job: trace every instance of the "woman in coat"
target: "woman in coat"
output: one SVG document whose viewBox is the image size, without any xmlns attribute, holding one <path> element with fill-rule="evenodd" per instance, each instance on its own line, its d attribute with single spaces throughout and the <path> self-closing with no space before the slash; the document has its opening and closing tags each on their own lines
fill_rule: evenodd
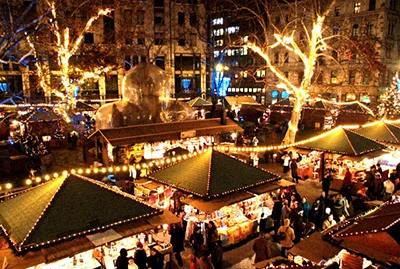
<svg viewBox="0 0 400 269">
<path fill-rule="evenodd" d="M 293 240 L 295 239 L 295 235 L 294 231 L 290 226 L 290 221 L 289 219 L 285 219 L 284 221 L 284 225 L 279 228 L 278 231 L 278 235 L 279 233 L 283 233 L 285 234 L 285 238 L 281 241 L 280 242 L 281 248 L 282 248 L 281 252 L 281 256 L 283 257 L 287 257 L 287 250 L 291 248 L 293 245 Z"/>
</svg>

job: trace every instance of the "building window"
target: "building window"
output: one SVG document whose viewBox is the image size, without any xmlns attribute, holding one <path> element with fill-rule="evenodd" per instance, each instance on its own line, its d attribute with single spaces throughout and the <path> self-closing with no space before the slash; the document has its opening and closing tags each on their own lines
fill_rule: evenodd
<svg viewBox="0 0 400 269">
<path fill-rule="evenodd" d="M 392 53 L 393 47 L 391 45 L 387 45 L 386 48 L 386 57 L 387 59 L 391 59 L 392 57 Z"/>
<path fill-rule="evenodd" d="M 369 3 L 369 11 L 372 11 L 376 9 L 376 0 L 370 0 Z"/>
<path fill-rule="evenodd" d="M 355 101 L 356 99 L 356 94 L 354 93 L 346 93 L 345 100 L 346 102 Z"/>
<path fill-rule="evenodd" d="M 354 70 L 350 70 L 349 73 L 349 84 L 354 85 L 355 83 L 356 76 L 356 72 Z"/>
<path fill-rule="evenodd" d="M 164 24 L 164 20 L 162 16 L 155 16 L 154 19 L 154 23 L 157 25 L 162 25 Z"/>
<path fill-rule="evenodd" d="M 128 9 L 125 9 L 123 13 L 124 13 L 124 22 L 128 25 L 132 24 L 132 10 Z"/>
<path fill-rule="evenodd" d="M 138 25 L 144 25 L 145 17 L 145 11 L 143 10 L 137 10 L 137 16 L 136 20 Z"/>
<path fill-rule="evenodd" d="M 190 35 L 190 45 L 192 46 L 196 46 L 197 42 L 197 38 L 196 34 L 192 33 Z"/>
<path fill-rule="evenodd" d="M 339 16 L 340 15 L 341 7 L 340 6 L 336 6 L 335 9 L 335 16 Z"/>
<path fill-rule="evenodd" d="M 125 38 L 125 45 L 131 46 L 132 44 L 133 46 L 133 42 L 132 38 L 127 38 L 129 37 Z"/>
<path fill-rule="evenodd" d="M 274 55 L 274 63 L 277 64 L 279 63 L 279 53 L 276 52 Z"/>
<path fill-rule="evenodd" d="M 352 35 L 353 37 L 357 37 L 359 32 L 359 26 L 358 24 L 354 24 L 352 30 Z"/>
<path fill-rule="evenodd" d="M 88 32 L 84 34 L 84 43 L 87 44 L 94 44 L 94 34 L 89 32 Z"/>
<path fill-rule="evenodd" d="M 368 93 L 361 93 L 360 96 L 360 102 L 366 103 L 370 103 L 371 99 L 370 101 L 370 97 Z"/>
<path fill-rule="evenodd" d="M 298 84 L 300 85 L 302 83 L 304 76 L 304 72 L 298 72 Z"/>
<path fill-rule="evenodd" d="M 391 21 L 388 25 L 388 35 L 393 35 L 394 31 L 394 23 L 391 23 Z"/>
<path fill-rule="evenodd" d="M 182 25 L 180 26 L 184 25 L 185 21 L 185 14 L 182 12 L 178 12 L 178 25 Z"/>
<path fill-rule="evenodd" d="M 221 39 L 219 40 L 215 40 L 214 42 L 216 47 L 224 46 L 223 45 L 223 40 Z"/>
<path fill-rule="evenodd" d="M 158 57 L 157 57 L 155 62 L 156 66 L 160 67 L 161 69 L 165 70 L 165 57 L 160 56 Z"/>
<path fill-rule="evenodd" d="M 373 36 L 374 32 L 373 29 L 374 31 L 374 25 L 369 23 L 368 25 L 367 23 L 366 34 L 368 36 Z"/>
<path fill-rule="evenodd" d="M 180 38 L 178 41 L 178 45 L 181 46 L 185 46 L 186 44 L 186 40 L 184 38 Z"/>
<path fill-rule="evenodd" d="M 154 6 L 157 7 L 164 7 L 164 0 L 154 0 Z"/>
<path fill-rule="evenodd" d="M 164 43 L 164 39 L 162 38 L 156 38 L 155 41 L 155 45 L 163 45 Z"/>
<path fill-rule="evenodd" d="M 389 6 L 390 10 L 396 10 L 397 8 L 397 0 L 390 0 L 390 2 Z"/>
<path fill-rule="evenodd" d="M 289 63 L 289 54 L 286 52 L 284 55 L 284 63 Z"/>
<path fill-rule="evenodd" d="M 338 61 L 338 52 L 335 50 L 333 50 L 332 53 L 332 58 L 336 61 Z"/>
<path fill-rule="evenodd" d="M 275 17 L 275 23 L 276 25 L 280 25 L 281 20 L 280 16 L 276 16 L 278 17 Z"/>
<path fill-rule="evenodd" d="M 289 78 L 289 72 L 284 72 L 284 76 L 287 78 Z"/>
<path fill-rule="evenodd" d="M 223 25 L 223 18 L 217 18 L 215 19 L 212 20 L 212 25 Z"/>
<path fill-rule="evenodd" d="M 317 77 L 317 82 L 318 84 L 322 84 L 323 82 L 323 80 L 324 72 L 322 71 L 321 70 Z"/>
<path fill-rule="evenodd" d="M 358 2 L 354 4 L 354 13 L 360 13 L 361 9 L 361 4 L 362 3 Z"/>
<path fill-rule="evenodd" d="M 137 40 L 137 44 L 140 45 L 145 45 L 145 39 L 143 38 L 138 38 Z"/>
<path fill-rule="evenodd" d="M 197 24 L 197 16 L 195 12 L 191 12 L 193 13 L 190 13 L 190 26 L 191 26 L 195 27 Z"/>
<path fill-rule="evenodd" d="M 335 70 L 331 71 L 331 84 L 336 84 L 338 82 L 337 79 L 337 72 L 338 71 Z"/>
</svg>

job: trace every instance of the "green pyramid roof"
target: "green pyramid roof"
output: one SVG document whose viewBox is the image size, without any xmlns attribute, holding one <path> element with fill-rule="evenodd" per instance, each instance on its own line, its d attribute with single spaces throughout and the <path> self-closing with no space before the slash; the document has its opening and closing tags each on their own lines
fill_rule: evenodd
<svg viewBox="0 0 400 269">
<path fill-rule="evenodd" d="M 184 191 L 205 199 L 215 198 L 219 196 L 228 194 L 236 191 L 245 189 L 268 182 L 278 179 L 279 176 L 258 168 L 253 167 L 218 151 L 209 150 L 191 158 L 152 173 L 149 177 L 154 180 L 165 184 L 173 186 Z"/>
<path fill-rule="evenodd" d="M 400 143 L 400 127 L 387 123 L 383 121 L 379 121 L 374 124 L 369 125 L 354 131 L 368 138 L 379 141 L 391 143 L 396 143 L 396 144 Z"/>
<path fill-rule="evenodd" d="M 192 107 L 211 106 L 212 104 L 213 103 L 206 101 L 208 100 L 206 100 L 202 98 L 198 97 L 196 98 L 191 100 L 186 103 Z"/>
<path fill-rule="evenodd" d="M 308 149 L 328 152 L 346 155 L 353 155 L 351 156 L 361 155 L 365 153 L 374 151 L 385 148 L 383 147 L 385 146 L 345 128 L 341 127 L 338 127 L 334 129 L 317 138 L 296 146 L 296 147 Z"/>
<path fill-rule="evenodd" d="M 0 222 L 5 233 L 18 251 L 31 247 L 37 247 L 69 239 L 73 237 L 107 229 L 115 225 L 162 213 L 162 210 L 149 206 L 137 200 L 133 196 L 113 189 L 95 180 L 75 175 L 71 175 L 65 178 L 61 177 L 23 192 L 18 193 L 0 204 Z"/>
</svg>

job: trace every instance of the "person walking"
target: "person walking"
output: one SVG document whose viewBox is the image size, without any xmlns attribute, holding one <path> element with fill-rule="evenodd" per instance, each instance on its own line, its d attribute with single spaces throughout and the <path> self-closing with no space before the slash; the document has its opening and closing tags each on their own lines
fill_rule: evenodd
<svg viewBox="0 0 400 269">
<path fill-rule="evenodd" d="M 311 206 L 309 202 L 308 202 L 306 197 L 304 195 L 302 198 L 302 203 L 301 205 L 303 209 L 303 219 L 305 223 L 308 223 L 309 221 L 310 212 L 311 210 Z"/>
<path fill-rule="evenodd" d="M 329 170 L 324 174 L 324 176 L 322 180 L 322 189 L 325 194 L 325 197 L 329 197 L 329 191 L 331 183 L 333 180 L 332 172 L 331 169 L 327 169 Z"/>
<path fill-rule="evenodd" d="M 222 269 L 223 259 L 223 252 L 222 241 L 220 240 L 218 240 L 216 245 L 215 246 L 215 247 L 211 254 L 211 261 L 215 268 L 216 269 Z"/>
<path fill-rule="evenodd" d="M 182 257 L 181 256 L 181 252 L 184 251 L 184 242 L 185 234 L 179 222 L 176 224 L 172 224 L 170 232 L 171 238 L 170 237 L 170 242 L 173 248 L 173 252 L 177 261 L 179 266 L 182 267 L 183 265 Z"/>
<path fill-rule="evenodd" d="M 276 235 L 278 230 L 281 225 L 282 211 L 283 204 L 282 203 L 278 198 L 274 196 L 273 199 L 274 204 L 273 207 L 271 215 L 272 220 L 273 218 L 274 228 L 275 235 Z"/>
<path fill-rule="evenodd" d="M 213 251 L 214 248 L 218 240 L 219 240 L 218 231 L 213 221 L 209 221 L 207 226 L 206 235 L 206 242 L 207 246 L 210 251 Z"/>
<path fill-rule="evenodd" d="M 270 236 L 266 238 L 266 234 L 262 231 L 260 231 L 259 237 L 254 241 L 253 246 L 253 251 L 255 252 L 255 256 L 254 263 L 257 263 L 268 259 L 272 257 L 271 250 L 270 241 L 269 243 Z"/>
<path fill-rule="evenodd" d="M 283 173 L 285 174 L 289 172 L 289 167 L 290 159 L 291 159 L 289 155 L 286 152 L 285 154 L 282 158 L 283 162 Z"/>
<path fill-rule="evenodd" d="M 284 221 L 284 225 L 280 227 L 278 231 L 278 235 L 281 233 L 283 233 L 285 238 L 280 241 L 281 249 L 281 256 L 283 257 L 287 257 L 287 250 L 288 250 L 293 247 L 293 240 L 295 240 L 295 235 L 294 231 L 290 226 L 290 221 L 289 219 L 285 219 Z"/>
<path fill-rule="evenodd" d="M 125 248 L 121 248 L 120 253 L 116 261 L 116 268 L 119 269 L 128 269 L 128 263 L 129 265 L 128 258 L 128 254 L 126 249 Z"/>
<path fill-rule="evenodd" d="M 290 163 L 291 171 L 292 178 L 293 182 L 298 183 L 299 176 L 298 175 L 298 168 L 297 159 L 292 159 Z"/>
<path fill-rule="evenodd" d="M 201 255 L 202 246 L 204 245 L 204 238 L 202 232 L 201 234 L 201 229 L 199 226 L 195 226 L 194 230 L 192 234 L 189 239 L 189 242 L 193 250 L 194 254 L 196 257 L 200 257 Z"/>
</svg>

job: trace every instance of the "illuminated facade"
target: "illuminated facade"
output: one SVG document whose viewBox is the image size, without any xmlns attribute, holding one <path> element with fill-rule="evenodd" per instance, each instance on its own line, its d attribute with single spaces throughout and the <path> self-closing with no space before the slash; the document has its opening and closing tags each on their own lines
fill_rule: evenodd
<svg viewBox="0 0 400 269">
<path fill-rule="evenodd" d="M 329 49 L 328 55 L 319 58 L 314 71 L 314 77 L 308 93 L 313 97 L 320 97 L 338 102 L 355 101 L 376 104 L 378 96 L 390 85 L 393 76 L 400 67 L 400 45 L 399 41 L 400 26 L 399 22 L 400 14 L 399 0 L 363 0 L 355 1 L 337 0 L 333 6 L 326 20 L 327 27 L 322 35 L 327 36 L 342 35 L 341 41 L 327 41 Z M 251 36 L 259 30 L 227 13 L 215 12 L 212 22 L 212 35 L 214 42 L 214 60 L 229 67 L 231 82 L 226 95 L 240 95 L 251 96 L 261 103 L 268 104 L 273 103 L 288 97 L 287 93 L 277 87 L 279 82 L 264 65 L 262 60 L 251 52 L 237 46 L 251 41 Z M 298 56 L 282 47 L 277 47 L 270 50 L 269 56 L 273 63 L 290 80 L 293 85 L 300 85 L 304 72 L 304 64 L 300 62 Z M 286 27 L 292 18 L 289 12 L 285 13 L 282 7 L 276 15 L 271 11 L 269 26 L 269 45 L 274 43 L 272 25 L 281 28 Z M 297 34 L 294 38 L 301 39 L 301 34 Z M 363 58 L 359 54 L 360 50 L 364 54 Z M 353 47 L 349 46 L 352 42 Z"/>
<path fill-rule="evenodd" d="M 205 13 L 204 3 L 200 0 L 161 0 L 139 1 L 110 0 L 94 2 L 100 6 L 113 9 L 112 13 L 97 19 L 89 29 L 83 33 L 83 39 L 82 44 L 70 60 L 70 68 L 76 68 L 75 63 L 83 59 L 83 63 L 93 64 L 98 62 L 111 67 L 107 74 L 101 75 L 98 80 L 89 82 L 76 91 L 78 98 L 94 100 L 101 100 L 119 98 L 121 94 L 121 83 L 125 72 L 140 62 L 150 62 L 165 70 L 169 77 L 172 93 L 178 97 L 182 95 L 189 96 L 200 96 L 206 88 L 206 70 L 205 66 L 206 58 L 205 43 L 201 41 L 206 34 L 203 24 Z M 8 97 L 6 91 L 20 92 L 26 100 L 37 101 L 44 100 L 44 95 L 39 86 L 34 64 L 21 65 L 8 63 L 0 65 L 0 85 L 4 98 Z M 60 76 L 59 66 L 51 53 L 45 54 L 43 50 L 38 52 L 39 57 L 48 63 L 50 74 L 49 81 L 58 81 Z M 77 21 L 87 20 L 89 15 L 80 10 L 75 12 Z M 64 5 L 59 11 L 75 9 L 77 7 L 69 6 L 74 1 L 63 1 Z M 72 22 L 69 26 L 74 34 L 82 30 L 73 28 L 80 23 Z M 50 43 L 49 33 L 41 32 L 43 39 Z M 78 68 L 86 68 L 84 64 Z M 35 58 L 31 56 L 27 60 Z"/>
</svg>

